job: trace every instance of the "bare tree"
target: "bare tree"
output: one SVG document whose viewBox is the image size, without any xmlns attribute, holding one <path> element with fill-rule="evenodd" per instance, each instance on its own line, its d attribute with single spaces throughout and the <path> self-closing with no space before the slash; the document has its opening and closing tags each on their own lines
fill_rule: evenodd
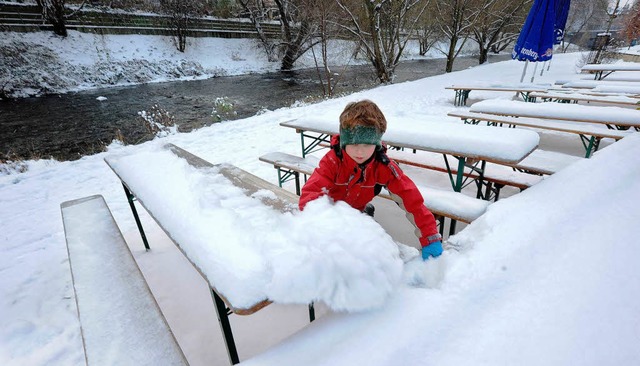
<svg viewBox="0 0 640 366">
<path fill-rule="evenodd" d="M 430 1 L 427 8 L 426 8 L 418 22 L 418 26 L 416 28 L 416 33 L 419 44 L 419 55 L 424 56 L 442 37 L 436 17 L 432 16 L 435 14 L 435 1 Z"/>
<path fill-rule="evenodd" d="M 474 23 L 472 29 L 472 39 L 479 45 L 479 64 L 486 63 L 488 56 L 489 49 L 499 50 L 493 45 L 498 45 L 503 49 L 507 47 L 510 43 L 518 37 L 518 33 L 523 23 L 532 0 L 485 0 L 475 4 L 478 8 L 478 17 Z"/>
<path fill-rule="evenodd" d="M 202 4 L 197 0 L 160 0 L 160 8 L 162 13 L 168 16 L 169 26 L 172 30 L 176 47 L 180 52 L 184 52 L 186 48 L 187 38 L 189 34 L 189 29 L 192 18 L 198 15 L 200 9 L 202 9 Z"/>
<path fill-rule="evenodd" d="M 315 47 L 311 48 L 316 65 L 316 69 L 318 73 L 318 78 L 321 84 L 324 96 L 332 96 L 334 93 L 335 85 L 332 73 L 329 66 L 329 41 L 339 35 L 336 26 L 339 22 L 336 17 L 337 9 L 337 3 L 324 0 L 306 0 L 309 9 L 312 9 L 312 16 L 314 19 L 314 23 L 318 25 L 317 39 L 319 40 L 320 50 L 320 62 L 318 62 L 318 57 L 315 52 Z"/>
<path fill-rule="evenodd" d="M 65 5 L 65 0 L 36 0 L 44 21 L 50 23 L 53 27 L 54 33 L 65 38 L 68 35 L 66 27 L 66 19 L 75 16 L 75 14 L 81 11 L 87 0 L 82 1 L 77 9 L 67 15 Z"/>
<path fill-rule="evenodd" d="M 281 70 L 291 70 L 295 62 L 302 55 L 310 48 L 314 46 L 313 36 L 317 30 L 317 26 L 314 22 L 312 7 L 313 2 L 302 0 L 295 1 L 289 0 L 274 0 L 280 14 L 280 19 L 282 30 L 282 41 L 283 55 L 281 63 Z"/>
<path fill-rule="evenodd" d="M 36 0 L 39 7 L 44 20 L 51 24 L 53 28 L 54 33 L 60 36 L 65 37 L 67 36 L 67 31 L 65 21 L 65 0 Z"/>
<path fill-rule="evenodd" d="M 566 52 L 569 46 L 573 44 L 581 43 L 580 38 L 584 36 L 584 31 L 590 28 L 593 23 L 597 24 L 602 17 L 606 14 L 606 10 L 608 6 L 608 0 L 572 0 L 565 29 L 565 37 L 561 44 L 561 52 Z"/>
<path fill-rule="evenodd" d="M 397 65 L 409 39 L 415 31 L 418 22 L 430 0 L 336 0 L 338 6 L 342 9 L 348 20 L 344 27 L 355 39 L 359 41 L 373 67 L 380 82 L 385 83 L 391 82 Z"/>
<path fill-rule="evenodd" d="M 295 61 L 315 44 L 314 37 L 317 27 L 314 21 L 312 9 L 309 4 L 314 2 L 306 0 L 272 0 L 278 10 L 281 27 L 281 39 L 274 43 L 263 30 L 260 23 L 264 15 L 264 4 L 262 0 L 238 0 L 243 8 L 247 11 L 258 33 L 258 36 L 270 60 L 274 61 L 281 56 L 281 70 L 289 70 L 293 68 Z"/>
<path fill-rule="evenodd" d="M 277 51 L 277 44 L 267 35 L 262 27 L 261 23 L 264 18 L 266 11 L 263 1 L 259 0 L 238 0 L 238 1 L 249 17 L 257 32 L 260 41 L 269 61 L 274 62 L 278 60 Z"/>
<path fill-rule="evenodd" d="M 610 33 L 614 19 L 618 17 L 621 9 L 620 4 L 620 0 L 616 0 L 612 7 L 607 7 L 606 13 L 608 17 L 606 29 L 604 33 L 604 43 L 599 44 L 596 50 L 591 52 L 588 63 L 592 63 L 597 64 L 602 63 L 606 58 L 610 63 L 614 57 L 611 57 L 611 48 L 615 46 Z"/>
<path fill-rule="evenodd" d="M 436 14 L 442 35 L 448 42 L 448 48 L 445 50 L 439 49 L 447 57 L 446 72 L 451 72 L 453 68 L 453 64 L 468 39 L 478 15 L 478 9 L 474 2 L 478 0 L 435 0 L 436 8 Z"/>
</svg>

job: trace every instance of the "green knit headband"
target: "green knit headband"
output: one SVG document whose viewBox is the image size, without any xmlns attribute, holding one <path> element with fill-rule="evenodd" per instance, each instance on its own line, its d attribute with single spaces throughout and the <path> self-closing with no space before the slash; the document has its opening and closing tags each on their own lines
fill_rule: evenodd
<svg viewBox="0 0 640 366">
<path fill-rule="evenodd" d="M 381 140 L 382 134 L 376 128 L 372 126 L 367 126 L 357 125 L 350 128 L 340 128 L 340 144 L 342 148 L 347 145 L 364 144 L 381 146 Z"/>
</svg>

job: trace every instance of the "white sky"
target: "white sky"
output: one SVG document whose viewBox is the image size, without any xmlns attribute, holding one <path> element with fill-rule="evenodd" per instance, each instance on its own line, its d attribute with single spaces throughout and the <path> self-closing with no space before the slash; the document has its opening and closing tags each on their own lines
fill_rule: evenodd
<svg viewBox="0 0 640 366">
<path fill-rule="evenodd" d="M 317 220 L 298 227 L 305 218 L 274 218 L 262 211 L 235 210 L 233 215 L 214 215 L 211 221 L 228 220 L 228 225 L 245 231 L 237 237 L 242 251 L 225 252 L 243 263 L 290 266 L 305 265 L 283 255 L 282 262 L 261 255 L 267 250 L 260 244 L 262 237 L 290 232 L 301 240 L 324 240 L 304 226 L 320 225 L 328 236 L 337 227 L 351 227 L 343 233 L 363 240 L 350 249 L 344 272 L 352 280 L 351 265 L 360 262 L 363 273 L 380 273 L 393 287 L 376 288 L 383 296 L 372 300 L 368 294 L 351 294 L 356 301 L 371 301 L 376 310 L 329 313 L 297 334 L 244 362 L 248 365 L 399 365 L 499 365 L 634 364 L 640 357 L 640 273 L 637 268 L 640 209 L 640 165 L 634 163 L 640 151 L 640 137 L 636 134 L 602 149 L 595 157 L 574 164 L 521 193 L 506 197 L 491 205 L 485 215 L 451 239 L 463 251 L 445 253 L 439 260 L 405 266 L 404 281 L 394 282 L 395 271 L 366 267 L 373 262 L 387 264 L 386 249 L 375 250 L 389 241 L 382 233 L 373 243 L 362 231 L 380 231 L 376 224 L 338 205 L 331 209 L 326 202 L 318 202 Z M 259 155 L 276 150 L 299 155 L 299 135 L 277 123 L 293 118 L 317 117 L 336 118 L 347 102 L 367 97 L 378 103 L 392 125 L 397 118 L 460 124 L 459 119 L 445 115 L 454 108 L 453 91 L 443 89 L 450 84 L 477 81 L 512 83 L 519 80 L 523 65 L 513 60 L 406 83 L 387 86 L 312 105 L 284 108 L 246 119 L 221 123 L 187 134 L 178 134 L 137 146 L 110 145 L 109 151 L 72 162 L 30 161 L 28 172 L 0 177 L 0 273 L 0 365 L 72 365 L 84 363 L 59 206 L 61 202 L 95 194 L 103 194 L 126 238 L 134 236 L 136 228 L 118 180 L 102 159 L 109 157 L 161 156 L 159 146 L 169 141 L 215 164 L 228 162 L 275 183 L 277 175 L 272 166 L 258 161 Z M 143 170 L 132 173 L 153 175 L 145 184 L 197 184 L 202 193 L 200 204 L 216 213 L 216 203 L 232 196 L 214 189 L 216 181 L 180 181 L 181 176 L 161 178 L 153 164 Z M 576 70 L 577 54 L 555 55 L 550 70 L 536 80 L 550 84 L 557 79 L 581 79 Z M 582 153 L 579 138 L 560 133 L 545 133 L 545 148 Z M 420 184 L 443 189 L 450 188 L 448 178 L 416 170 L 405 169 Z M 320 272 L 308 272 L 308 280 L 331 285 L 336 280 L 325 272 L 324 257 L 310 254 L 306 257 Z M 182 339 L 188 358 L 199 359 L 211 345 L 198 343 L 198 333 Z M 470 103 L 485 98 L 511 99 L 512 93 L 471 92 Z M 122 48 L 113 54 L 125 55 L 129 44 L 141 47 L 150 41 L 144 37 L 125 37 Z M 265 229 L 264 223 L 245 224 L 249 213 L 278 224 L 276 230 Z M 427 285 L 416 287 L 404 285 L 411 276 L 421 277 Z M 321 294 L 313 285 L 294 295 Z M 260 60 L 246 48 L 246 59 Z M 292 294 L 279 288 L 285 302 Z M 379 277 L 361 279 L 378 283 Z M 285 275 L 276 285 L 287 284 Z M 223 47 L 216 52 L 225 59 Z"/>
</svg>

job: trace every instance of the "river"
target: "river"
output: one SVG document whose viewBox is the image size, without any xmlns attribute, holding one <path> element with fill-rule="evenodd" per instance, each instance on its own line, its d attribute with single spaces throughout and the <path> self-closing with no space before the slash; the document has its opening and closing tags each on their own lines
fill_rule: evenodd
<svg viewBox="0 0 640 366">
<path fill-rule="evenodd" d="M 203 80 L 154 83 L 123 87 L 115 87 L 16 100 L 0 101 L 0 161 L 10 159 L 54 158 L 58 160 L 72 160 L 101 151 L 120 133 L 127 143 L 139 143 L 152 138 L 137 113 L 150 110 L 156 104 L 174 116 L 180 132 L 187 132 L 216 122 L 211 115 L 216 98 L 225 98 L 234 105 L 233 109 L 236 114 L 227 119 L 237 119 L 249 117 L 265 109 L 272 110 L 289 106 L 310 96 L 320 97 L 322 92 L 315 69 L 214 78 Z M 333 69 L 339 74 L 336 94 L 349 93 L 370 88 L 379 85 L 369 65 Z M 394 83 L 413 80 L 444 73 L 445 59 L 428 60 L 404 61 L 397 67 Z M 454 71 L 476 66 L 478 60 L 474 57 L 458 57 L 454 65 Z M 490 56 L 490 63 L 509 59 L 509 55 Z M 104 101 L 96 100 L 100 96 L 107 97 Z"/>
</svg>

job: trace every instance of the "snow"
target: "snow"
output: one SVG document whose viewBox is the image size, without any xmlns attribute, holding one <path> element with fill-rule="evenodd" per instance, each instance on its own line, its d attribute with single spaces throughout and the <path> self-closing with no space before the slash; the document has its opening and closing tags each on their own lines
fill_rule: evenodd
<svg viewBox="0 0 640 366">
<path fill-rule="evenodd" d="M 637 97 L 640 93 L 640 86 L 634 85 L 599 85 L 592 89 L 594 92 L 613 93 L 622 93 L 631 94 Z"/>
<path fill-rule="evenodd" d="M 640 355 L 640 351 L 635 345 L 639 337 L 640 274 L 635 269 L 640 249 L 637 245 L 640 191 L 640 165 L 629 166 L 624 162 L 635 161 L 640 151 L 640 135 L 636 134 L 604 150 L 595 157 L 575 164 L 522 193 L 489 206 L 487 213 L 450 240 L 464 250 L 460 252 L 446 252 L 438 262 L 445 265 L 444 280 L 434 289 L 405 288 L 382 309 L 355 315 L 333 314 L 327 316 L 264 353 L 241 364 L 246 365 L 347 365 L 359 363 L 370 365 L 565 365 L 634 364 Z"/>
<path fill-rule="evenodd" d="M 618 52 L 631 55 L 640 55 L 640 45 L 635 45 L 637 46 L 625 47 L 621 48 Z"/>
<path fill-rule="evenodd" d="M 26 33 L 4 32 L 0 42 L 0 57 L 4 62 L 0 63 L 0 84 L 6 94 L 13 97 L 36 96 L 45 93 L 61 93 L 105 86 L 120 86 L 172 80 L 193 80 L 251 73 L 277 71 L 280 67 L 279 62 L 269 62 L 257 39 L 232 39 L 208 37 L 189 37 L 185 53 L 178 52 L 171 37 L 144 35 L 103 35 L 69 31 L 66 38 L 58 37 L 50 33 Z M 328 48 L 328 57 L 340 64 L 362 64 L 367 62 L 362 53 L 356 60 L 348 59 L 354 53 L 354 46 L 351 42 L 333 41 Z M 309 51 L 295 63 L 298 68 L 315 67 L 315 60 Z M 406 53 L 405 58 L 421 58 L 415 51 Z"/>
<path fill-rule="evenodd" d="M 611 64 L 589 64 L 582 67 L 582 71 L 608 71 L 612 70 L 619 71 L 640 71 L 640 63 L 630 62 L 618 62 Z"/>
<path fill-rule="evenodd" d="M 626 96 L 614 95 L 616 96 L 603 96 L 584 94 L 572 92 L 568 93 L 558 92 L 547 92 L 543 94 L 539 94 L 535 95 L 536 97 L 540 96 L 544 98 L 565 99 L 573 98 L 577 100 L 585 100 L 596 102 L 600 101 L 601 102 L 612 104 L 637 104 L 640 100 L 637 98 L 633 98 Z"/>
<path fill-rule="evenodd" d="M 88 360 L 93 363 L 97 361 L 114 364 L 126 361 L 141 365 L 158 365 L 164 363 L 175 365 L 186 364 L 179 348 L 146 284 L 110 214 L 102 196 L 93 196 L 90 198 L 63 205 L 61 209 L 64 219 L 75 288 L 82 327 L 82 331 Z M 136 315 L 124 318 L 122 314 Z"/>
<path fill-rule="evenodd" d="M 499 83 L 495 82 L 483 83 L 471 82 L 473 83 L 456 84 L 450 87 L 456 89 L 479 89 L 488 88 L 498 90 L 514 91 L 529 92 L 534 92 L 545 91 L 553 86 L 550 84 L 528 83 Z"/>
<path fill-rule="evenodd" d="M 566 120 L 573 121 L 586 121 L 626 126 L 640 126 L 640 111 L 621 107 L 599 106 L 589 106 L 577 104 L 555 103 L 531 103 L 515 101 L 489 100 L 484 100 L 472 105 L 469 110 L 472 112 L 519 116 Z"/>
<path fill-rule="evenodd" d="M 544 171 L 545 174 L 553 174 L 583 158 L 551 151 L 547 151 L 540 149 L 538 149 L 517 164 L 520 169 L 529 169 L 537 171 Z"/>
<path fill-rule="evenodd" d="M 259 201 L 260 191 L 250 197 L 222 175 L 216 167 L 202 170 L 195 168 L 168 150 L 163 148 L 109 159 L 109 165 L 136 195 L 208 280 L 235 308 L 247 309 L 267 299 L 281 303 L 307 304 L 316 301 L 322 301 L 334 310 L 360 311 L 380 307 L 398 285 L 402 269 L 397 246 L 389 235 L 372 219 L 342 202 L 332 205 L 327 198 L 312 202 L 305 211 L 292 214 L 276 212 Z M 348 221 L 354 228 L 347 236 L 335 228 Z M 149 185 L 149 181 L 164 183 Z"/>
<path fill-rule="evenodd" d="M 409 365 L 496 365 L 635 364 L 640 357 L 640 278 L 637 270 L 639 222 L 640 167 L 637 162 L 640 138 L 637 133 L 602 148 L 592 159 L 580 160 L 522 193 L 506 194 L 479 219 L 450 239 L 461 251 L 449 250 L 440 258 L 423 264 L 414 260 L 404 267 L 401 280 L 378 309 L 354 312 L 330 312 L 279 345 L 248 347 L 240 355 L 246 365 L 326 364 Z M 102 193 L 126 239 L 135 238 L 137 230 L 119 181 L 102 159 L 133 157 L 154 153 L 169 141 L 215 164 L 230 163 L 277 184 L 274 166 L 258 161 L 259 156 L 275 150 L 300 155 L 300 136 L 278 124 L 296 118 L 337 116 L 348 102 L 366 98 L 378 103 L 391 123 L 401 118 L 459 124 L 459 119 L 445 115 L 452 110 L 468 108 L 453 106 L 454 93 L 443 87 L 470 81 L 510 83 L 520 78 L 523 65 L 516 61 L 508 61 L 406 83 L 390 85 L 312 105 L 280 109 L 242 120 L 221 123 L 186 134 L 180 133 L 135 146 L 112 144 L 106 152 L 68 162 L 26 161 L 24 173 L 0 176 L 0 344 L 0 365 L 82 365 L 84 357 L 59 206 L 61 202 Z M 224 349 L 208 343 L 203 334 L 212 325 L 198 320 L 187 322 L 198 307 L 211 307 L 210 294 L 207 301 L 197 305 L 190 297 L 185 311 L 168 315 L 173 308 L 163 308 L 173 330 L 189 323 L 193 327 L 175 335 L 191 364 L 222 364 L 226 357 Z M 306 269 L 307 287 L 282 293 L 282 301 L 289 301 L 288 296 L 303 297 L 309 288 L 316 290 L 330 274 L 313 272 L 327 264 L 312 252 L 328 250 L 307 244 L 301 261 L 288 261 L 289 255 L 271 259 L 279 270 Z M 314 220 L 335 238 L 362 231 L 354 225 L 334 221 L 336 214 L 381 233 L 378 227 L 343 206 L 318 201 Z M 216 63 L 241 63 L 257 71 L 271 68 L 254 48 L 240 41 L 225 40 L 210 52 L 202 51 Z M 156 284 L 152 291 L 162 294 L 157 302 L 166 304 L 179 289 L 170 287 L 172 277 L 180 275 L 178 267 L 154 268 L 150 261 L 168 253 L 132 247 L 137 260 L 149 264 L 147 281 Z M 552 84 L 556 79 L 579 80 L 575 65 L 580 54 L 558 54 L 540 81 Z M 111 54 L 113 63 L 130 53 L 161 55 L 150 38 L 129 36 Z M 566 134 L 542 134 L 546 150 L 582 152 L 571 148 L 577 139 Z M 293 227 L 296 220 L 262 213 L 259 219 L 271 220 L 300 236 L 291 240 L 320 240 L 314 232 Z M 418 182 L 438 188 L 451 188 L 448 178 L 407 168 L 405 172 Z M 253 235 L 258 243 L 273 230 L 247 220 L 241 209 L 232 215 L 245 221 L 231 223 Z M 218 183 L 202 176 L 203 209 L 222 210 L 207 198 L 224 197 L 211 189 Z M 366 266 L 370 258 L 353 252 L 344 258 L 347 277 Z M 256 265 L 263 250 L 245 246 L 232 257 L 248 266 Z M 373 243 L 353 243 L 369 254 L 381 244 L 377 258 L 384 256 L 386 237 Z M 143 181 L 150 188 L 184 178 L 162 176 Z M 507 103 L 512 95 L 478 91 L 472 96 L 477 99 L 497 97 Z M 237 50 L 247 60 L 230 62 L 226 50 Z M 138 173 L 160 174 L 161 160 Z M 95 48 L 94 39 L 89 39 L 85 49 Z M 175 287 L 196 287 L 189 281 Z M 157 227 L 147 235 L 159 235 Z M 267 232 L 257 235 L 260 226 Z"/>
</svg>

